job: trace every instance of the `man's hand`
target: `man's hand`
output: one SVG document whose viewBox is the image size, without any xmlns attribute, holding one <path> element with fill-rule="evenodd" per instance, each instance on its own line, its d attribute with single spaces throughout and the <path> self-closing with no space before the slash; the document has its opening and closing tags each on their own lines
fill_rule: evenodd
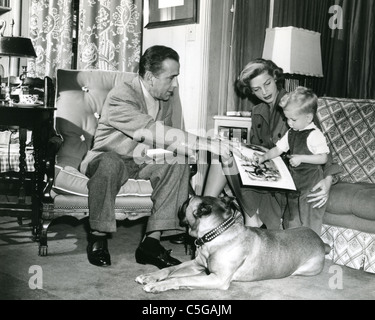
<svg viewBox="0 0 375 320">
<path fill-rule="evenodd" d="M 324 206 L 327 203 L 331 186 L 332 186 L 332 176 L 328 176 L 315 185 L 311 191 L 311 192 L 307 197 L 311 199 L 307 201 L 309 202 L 307 203 L 315 203 L 313 207 L 314 208 L 320 208 Z"/>
<path fill-rule="evenodd" d="M 235 155 L 238 157 L 241 157 L 241 153 L 237 145 L 233 144 L 234 143 L 228 140 L 210 140 L 207 144 L 208 148 L 206 149 L 211 152 L 222 157 L 222 160 L 226 162 L 227 161 Z"/>
</svg>

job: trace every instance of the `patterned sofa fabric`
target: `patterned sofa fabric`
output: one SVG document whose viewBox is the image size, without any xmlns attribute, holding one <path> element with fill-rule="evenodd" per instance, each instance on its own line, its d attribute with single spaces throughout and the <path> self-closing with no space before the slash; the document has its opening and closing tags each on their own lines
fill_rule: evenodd
<svg viewBox="0 0 375 320">
<path fill-rule="evenodd" d="M 334 157 L 344 169 L 342 174 L 340 180 L 346 182 L 358 182 L 375 183 L 375 100 L 361 100 L 330 98 L 319 98 L 318 116 Z"/>
<path fill-rule="evenodd" d="M 325 222 L 333 223 L 335 216 L 337 217 L 338 225 L 342 227 L 353 227 L 353 219 L 358 218 L 354 226 L 361 231 L 370 231 L 375 233 L 375 191 L 375 100 L 344 99 L 324 97 L 319 99 L 318 108 L 318 115 L 322 128 L 333 154 L 333 157 L 343 169 L 340 175 L 340 183 L 332 187 L 325 217 Z"/>
<path fill-rule="evenodd" d="M 375 144 L 375 100 L 344 99 L 324 97 L 319 99 L 318 116 L 324 133 L 332 150 L 333 157 L 344 169 L 340 177 L 340 182 L 332 187 L 329 200 L 323 222 L 322 239 L 332 247 L 329 258 L 338 264 L 365 271 L 375 273 Z"/>
</svg>

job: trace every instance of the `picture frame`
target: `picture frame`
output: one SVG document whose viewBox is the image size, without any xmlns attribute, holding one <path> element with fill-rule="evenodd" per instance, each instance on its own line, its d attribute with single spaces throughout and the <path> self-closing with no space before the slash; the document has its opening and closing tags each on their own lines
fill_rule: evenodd
<svg viewBox="0 0 375 320">
<path fill-rule="evenodd" d="M 190 24 L 194 24 L 198 22 L 198 10 L 199 0 L 144 0 L 145 12 L 148 12 L 148 24 L 144 27 L 149 29 L 183 25 Z"/>
</svg>

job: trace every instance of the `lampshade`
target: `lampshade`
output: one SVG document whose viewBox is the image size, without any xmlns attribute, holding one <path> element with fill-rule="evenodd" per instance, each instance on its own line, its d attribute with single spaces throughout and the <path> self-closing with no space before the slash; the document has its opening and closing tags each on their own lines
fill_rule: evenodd
<svg viewBox="0 0 375 320">
<path fill-rule="evenodd" d="M 270 28 L 266 30 L 266 37 L 264 46 L 263 57 L 264 59 L 271 60 L 285 71 L 284 73 L 318 77 L 323 77 L 323 73 L 321 53 L 321 37 L 320 33 L 293 27 L 284 27 L 282 28 Z"/>
<path fill-rule="evenodd" d="M 0 56 L 22 57 L 31 58 L 35 58 L 36 54 L 34 48 L 32 44 L 31 39 L 22 37 L 10 37 L 2 36 L 0 39 Z"/>
</svg>

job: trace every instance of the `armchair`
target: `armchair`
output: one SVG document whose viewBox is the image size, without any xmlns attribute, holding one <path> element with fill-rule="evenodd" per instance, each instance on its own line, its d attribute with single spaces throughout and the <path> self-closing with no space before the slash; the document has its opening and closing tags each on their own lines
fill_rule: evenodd
<svg viewBox="0 0 375 320">
<path fill-rule="evenodd" d="M 85 155 L 92 145 L 94 135 L 105 99 L 112 88 L 121 82 L 133 79 L 137 74 L 118 72 L 93 70 L 89 71 L 65 70 L 59 69 L 57 73 L 56 82 L 56 132 L 62 138 L 52 144 L 57 151 L 56 157 L 51 157 L 48 163 L 48 182 L 44 193 L 40 235 L 39 255 L 44 256 L 48 255 L 47 234 L 49 225 L 54 219 L 64 216 L 71 216 L 77 219 L 82 219 L 88 217 L 88 191 L 87 186 L 88 178 L 79 171 L 79 166 Z M 152 187 L 149 181 L 139 180 L 129 180 L 122 188 L 117 197 L 115 211 L 117 220 L 134 220 L 150 215 L 153 204 L 151 200 Z M 179 104 L 179 97 L 176 93 L 172 98 L 174 104 Z"/>
</svg>

